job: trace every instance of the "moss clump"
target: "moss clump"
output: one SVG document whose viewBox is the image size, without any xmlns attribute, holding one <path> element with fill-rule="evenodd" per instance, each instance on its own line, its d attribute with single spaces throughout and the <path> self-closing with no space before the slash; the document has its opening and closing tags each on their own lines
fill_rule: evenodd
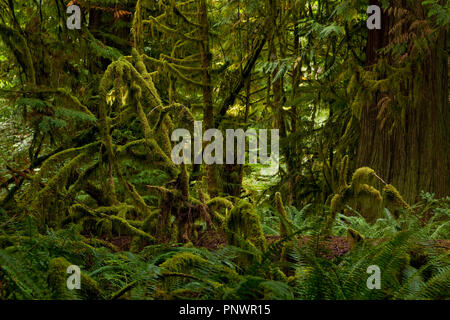
<svg viewBox="0 0 450 320">
<path fill-rule="evenodd" d="M 331 208 L 333 212 L 337 212 L 342 210 L 344 205 L 343 198 L 344 200 L 344 198 L 342 194 L 338 194 L 334 195 L 331 201 Z"/>
<path fill-rule="evenodd" d="M 211 273 L 220 276 L 220 283 L 209 280 L 206 281 L 215 286 L 219 286 L 223 283 L 225 283 L 238 280 L 238 274 L 232 269 L 228 267 L 211 263 L 211 262 L 199 256 L 189 252 L 185 252 L 174 255 L 159 266 L 163 269 L 162 275 L 166 277 L 163 281 L 163 287 L 167 293 L 172 290 L 170 290 L 177 281 L 188 281 L 188 278 L 196 278 L 195 271 L 197 269 L 202 268 L 202 270 L 209 269 Z"/>
<path fill-rule="evenodd" d="M 361 187 L 364 185 L 374 186 L 376 179 L 375 171 L 372 169 L 368 167 L 363 167 L 358 169 L 353 173 L 351 184 L 354 193 L 356 196 L 359 192 Z"/>
<path fill-rule="evenodd" d="M 383 200 L 381 195 L 379 191 L 373 187 L 367 184 L 363 184 L 359 186 L 359 191 L 355 197 L 350 201 L 350 206 L 361 212 L 366 220 L 370 223 L 374 223 L 381 215 L 382 211 L 382 204 Z"/>
<path fill-rule="evenodd" d="M 181 253 L 176 255 L 162 263 L 160 267 L 168 271 L 173 272 L 177 272 L 181 273 L 188 272 L 192 268 L 207 264 L 208 262 L 207 260 L 194 254 L 186 252 L 187 253 Z"/>
<path fill-rule="evenodd" d="M 229 209 L 233 208 L 233 203 L 227 199 L 222 197 L 216 197 L 206 202 L 206 204 L 209 206 L 207 207 L 211 207 L 215 205 L 217 206 L 221 206 Z"/>
<path fill-rule="evenodd" d="M 401 209 L 405 209 L 409 211 L 411 211 L 412 210 L 408 203 L 406 202 L 398 191 L 395 187 L 389 184 L 388 184 L 386 185 L 385 185 L 382 191 L 384 203 L 384 206 L 390 210 L 394 215 L 396 217 L 398 217 Z"/>
<path fill-rule="evenodd" d="M 411 208 L 406 202 L 395 187 L 385 182 L 379 177 L 373 169 L 367 167 L 363 167 L 356 170 L 352 177 L 351 185 L 341 182 L 342 189 L 339 193 L 334 195 L 331 201 L 331 212 L 326 221 L 326 233 L 331 234 L 333 224 L 338 212 L 348 213 L 347 206 L 359 212 L 369 223 L 373 223 L 383 215 L 383 207 L 388 208 L 397 219 L 402 208 L 412 212 Z M 381 193 L 376 187 L 378 181 L 384 186 Z M 349 166 L 343 162 L 342 167 Z"/>
<path fill-rule="evenodd" d="M 365 239 L 363 235 L 361 233 L 354 229 L 350 228 L 348 228 L 347 233 L 347 238 L 350 243 L 351 243 L 352 247 L 354 247 L 359 244 L 363 243 Z"/>
<path fill-rule="evenodd" d="M 224 218 L 228 215 L 229 209 L 230 211 L 233 207 L 233 203 L 229 200 L 225 198 L 221 197 L 216 197 L 207 201 L 206 202 L 207 207 L 210 209 L 211 214 L 211 218 L 212 218 L 215 225 L 222 226 L 224 225 L 226 218 Z"/>
<path fill-rule="evenodd" d="M 67 279 L 70 275 L 67 273 L 67 269 L 71 264 L 66 259 L 62 257 L 58 257 L 51 260 L 49 266 L 47 280 L 48 285 L 52 290 L 53 294 L 52 299 L 73 299 L 76 297 L 88 299 L 96 299 L 100 297 L 100 290 L 96 281 L 87 276 L 82 273 L 81 276 L 81 289 L 79 290 L 74 289 L 72 291 L 67 288 Z"/>
<path fill-rule="evenodd" d="M 242 241 L 238 238 L 242 238 L 250 242 L 253 246 L 262 251 L 266 249 L 266 240 L 263 233 L 259 217 L 254 207 L 248 202 L 244 200 L 240 200 L 236 206 L 231 210 L 230 214 L 226 217 L 225 224 L 225 229 L 227 236 L 228 244 L 242 247 Z"/>
<path fill-rule="evenodd" d="M 370 223 L 374 223 L 377 219 L 381 217 L 383 210 L 383 198 L 379 190 L 378 191 L 375 187 L 377 180 L 380 180 L 373 169 L 366 167 L 359 168 L 353 174 L 350 186 L 346 183 L 345 179 L 348 166 L 348 158 L 343 158 L 341 165 L 339 193 L 335 194 L 331 201 L 331 213 L 326 217 L 325 232 L 327 235 L 331 235 L 332 227 L 338 212 L 350 213 L 347 206 L 357 211 Z"/>
<path fill-rule="evenodd" d="M 67 288 L 66 282 L 68 275 L 66 272 L 67 268 L 70 264 L 68 261 L 63 258 L 55 258 L 50 261 L 48 274 L 47 281 L 49 286 L 52 290 L 53 294 L 52 298 L 57 299 L 69 299 L 74 298 L 74 292 L 70 292 Z"/>
</svg>

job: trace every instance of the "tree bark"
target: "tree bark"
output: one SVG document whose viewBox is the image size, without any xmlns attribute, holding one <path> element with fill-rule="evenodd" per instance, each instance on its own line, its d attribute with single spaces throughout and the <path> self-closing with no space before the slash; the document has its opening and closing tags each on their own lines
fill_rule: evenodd
<svg viewBox="0 0 450 320">
<path fill-rule="evenodd" d="M 209 37 L 208 39 L 209 28 L 207 12 L 206 0 L 200 0 L 199 3 L 198 14 L 200 38 L 201 38 L 200 47 L 200 51 L 202 67 L 202 83 L 203 105 L 203 115 L 204 131 L 214 128 L 214 121 L 213 106 L 212 93 L 210 69 L 211 67 L 211 55 L 209 47 Z M 215 167 L 214 165 L 208 165 L 206 167 L 208 186 L 208 192 L 213 196 L 217 195 Z"/>
<path fill-rule="evenodd" d="M 399 94 L 411 97 L 412 104 L 407 106 L 401 106 L 407 110 L 402 121 L 397 121 L 396 125 L 392 127 L 394 121 L 392 117 L 385 120 L 379 118 L 380 107 L 378 102 L 384 97 L 381 92 L 376 94 L 376 99 L 362 110 L 360 122 L 361 130 L 357 155 L 357 163 L 359 167 L 368 166 L 374 169 L 383 179 L 396 186 L 408 202 L 415 202 L 422 190 L 433 193 L 440 197 L 449 195 L 450 164 L 449 157 L 449 133 L 450 111 L 448 107 L 448 57 L 446 53 L 447 33 L 443 29 L 439 34 L 435 43 L 430 44 L 428 54 L 422 54 L 421 62 L 413 63 L 410 77 L 407 81 L 408 85 Z M 367 68 L 377 63 L 382 56 L 377 50 L 385 47 L 392 39 L 393 35 L 388 32 L 398 20 L 391 14 L 384 12 L 382 19 L 382 30 L 369 30 L 367 49 Z M 416 19 L 424 20 L 426 16 L 425 9 L 418 3 L 413 4 L 403 1 L 395 1 L 398 7 L 409 10 Z M 371 1 L 371 4 L 380 5 L 379 1 Z M 392 57 L 388 57 L 391 63 L 396 63 Z"/>
</svg>

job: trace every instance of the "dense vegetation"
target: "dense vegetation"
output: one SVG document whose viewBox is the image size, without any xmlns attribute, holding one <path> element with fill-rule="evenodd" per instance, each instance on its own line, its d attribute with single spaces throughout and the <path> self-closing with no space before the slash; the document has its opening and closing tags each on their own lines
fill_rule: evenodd
<svg viewBox="0 0 450 320">
<path fill-rule="evenodd" d="M 448 57 L 450 10 L 447 0 L 383 0 L 223 0 L 80 0 L 76 1 L 0 0 L 0 299 L 448 299 L 450 290 L 450 191 Z M 194 121 L 203 121 L 203 129 L 278 129 L 280 134 L 280 169 L 261 164 L 173 164 L 171 133 L 179 127 L 194 131 Z M 383 8 L 382 30 L 368 30 L 366 9 L 372 3 Z M 68 30 L 66 8 L 73 3 L 82 9 L 81 30 Z M 78 265 L 82 271 L 81 290 L 69 290 L 66 286 L 68 265 Z M 381 269 L 381 289 L 367 288 L 368 267 L 375 265 Z"/>
</svg>

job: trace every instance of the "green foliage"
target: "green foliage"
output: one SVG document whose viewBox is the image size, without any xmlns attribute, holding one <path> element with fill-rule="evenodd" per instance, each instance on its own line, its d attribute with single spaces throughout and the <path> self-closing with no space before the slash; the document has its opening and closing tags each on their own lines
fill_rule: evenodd
<svg viewBox="0 0 450 320">
<path fill-rule="evenodd" d="M 425 276 L 425 270 L 434 266 L 440 262 L 448 264 L 448 254 L 432 256 L 429 261 L 418 270 L 409 266 L 410 260 L 409 254 L 412 243 L 418 239 L 412 232 L 403 232 L 398 234 L 390 240 L 374 246 L 368 242 L 354 250 L 337 262 L 333 262 L 320 258 L 314 257 L 306 250 L 300 250 L 295 255 L 296 259 L 301 259 L 298 265 L 296 273 L 296 292 L 304 299 L 387 299 L 432 299 L 437 297 L 436 292 L 444 293 L 440 290 L 448 286 L 448 282 L 434 283 L 435 277 L 442 279 L 448 278 L 448 266 L 440 269 L 434 277 Z M 366 271 L 371 264 L 380 267 L 381 273 L 381 290 L 368 290 L 365 281 L 368 277 Z M 420 284 L 412 285 L 415 281 L 420 281 Z"/>
<path fill-rule="evenodd" d="M 427 7 L 429 7 L 428 12 L 428 18 L 432 18 L 435 19 L 436 25 L 440 27 L 448 26 L 450 22 L 450 5 L 447 1 L 445 5 L 442 5 L 439 1 L 435 0 L 425 0 L 427 1 L 422 1 L 422 4 Z"/>
<path fill-rule="evenodd" d="M 60 2 L 23 0 L 19 8 L 14 1 L 0 3 L 0 299 L 440 299 L 449 299 L 449 271 L 450 199 L 422 191 L 414 205 L 400 185 L 387 183 L 369 167 L 360 168 L 358 143 L 367 123 L 363 121 L 364 111 L 378 112 L 376 125 L 386 137 L 417 113 L 426 97 L 447 100 L 446 79 L 434 66 L 423 71 L 423 61 L 435 62 L 446 50 L 433 49 L 437 39 L 449 28 L 449 4 L 441 1 L 379 1 L 394 23 L 387 32 L 388 44 L 377 52 L 377 63 L 368 66 L 367 1 L 353 0 L 307 1 L 143 1 L 82 1 L 83 27 L 75 32 L 65 28 L 66 13 Z M 267 165 L 175 165 L 171 160 L 171 133 L 177 128 L 185 128 L 192 134 L 194 120 L 202 120 L 213 128 L 280 129 L 280 165 L 278 173 Z M 81 291 L 66 289 L 67 267 L 73 263 L 82 269 Z M 367 289 L 367 268 L 373 264 L 381 268 L 381 290 Z M 424 80 L 437 82 L 441 95 L 420 92 Z M 406 169 L 384 163 L 393 177 Z M 424 175 L 428 165 L 418 161 L 415 170 Z M 445 159 L 446 145 L 444 140 L 438 156 Z M 405 135 L 423 128 L 406 128 Z"/>
</svg>

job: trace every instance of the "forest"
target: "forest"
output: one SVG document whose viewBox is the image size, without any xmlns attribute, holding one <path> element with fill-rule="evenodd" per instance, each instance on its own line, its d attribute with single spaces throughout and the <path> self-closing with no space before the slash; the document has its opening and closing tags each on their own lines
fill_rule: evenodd
<svg viewBox="0 0 450 320">
<path fill-rule="evenodd" d="M 450 300 L 450 169 L 449 46 L 450 2 L 443 0 L 0 0 L 0 300 Z"/>
</svg>

